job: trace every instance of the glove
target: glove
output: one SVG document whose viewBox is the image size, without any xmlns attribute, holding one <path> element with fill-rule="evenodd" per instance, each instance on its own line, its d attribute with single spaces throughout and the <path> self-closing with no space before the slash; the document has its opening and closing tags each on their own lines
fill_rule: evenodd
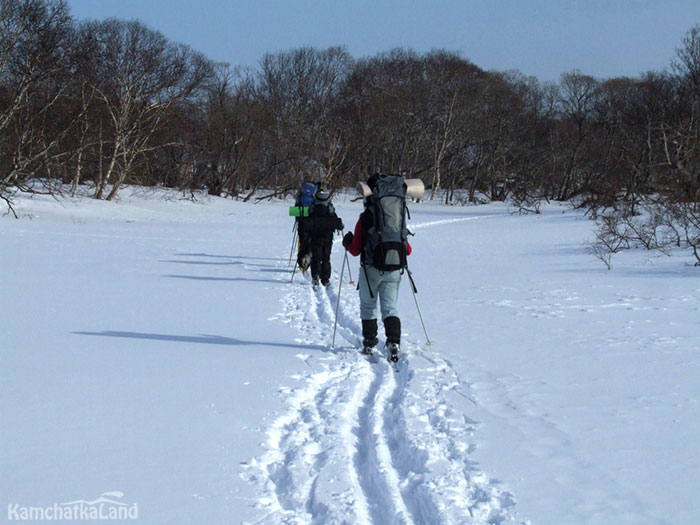
<svg viewBox="0 0 700 525">
<path fill-rule="evenodd" d="M 349 232 L 344 235 L 342 243 L 345 249 L 347 249 L 353 241 L 354 237 L 353 232 Z"/>
</svg>

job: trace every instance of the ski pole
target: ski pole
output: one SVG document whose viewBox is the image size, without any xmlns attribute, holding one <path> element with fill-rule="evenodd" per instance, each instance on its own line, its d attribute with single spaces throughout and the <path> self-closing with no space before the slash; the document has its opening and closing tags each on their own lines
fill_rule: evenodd
<svg viewBox="0 0 700 525">
<path fill-rule="evenodd" d="M 344 250 L 344 263 L 347 264 L 349 275 L 349 284 L 353 285 L 354 284 L 355 284 L 352 278 L 351 272 L 350 269 L 350 265 L 348 259 L 347 250 Z"/>
<path fill-rule="evenodd" d="M 288 264 L 291 265 L 293 250 L 294 252 L 294 247 L 296 243 L 298 234 L 297 225 L 296 221 L 294 224 L 293 231 L 293 241 L 290 249 L 289 262 Z"/>
<path fill-rule="evenodd" d="M 433 342 L 429 338 L 420 307 L 417 298 L 417 289 L 414 282 L 411 271 L 407 268 L 406 268 L 410 281 L 414 299 L 417 309 L 420 320 L 425 334 L 426 339 L 426 343 L 429 347 Z"/>
<path fill-rule="evenodd" d="M 293 272 L 290 281 L 290 283 L 293 282 L 294 277 L 296 268 L 298 264 L 296 261 L 293 270 Z"/>
<path fill-rule="evenodd" d="M 335 341 L 337 325 L 339 308 L 340 301 L 341 289 L 343 280 L 343 276 L 345 265 L 345 261 L 348 259 L 344 259 L 341 269 L 339 284 L 337 295 L 337 302 L 336 306 L 334 327 L 332 340 L 331 349 L 335 347 Z"/>
</svg>

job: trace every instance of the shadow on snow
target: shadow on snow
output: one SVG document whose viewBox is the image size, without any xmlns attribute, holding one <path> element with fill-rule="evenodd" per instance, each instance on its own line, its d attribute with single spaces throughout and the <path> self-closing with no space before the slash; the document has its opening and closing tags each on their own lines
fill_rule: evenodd
<svg viewBox="0 0 700 525">
<path fill-rule="evenodd" d="M 222 277 L 200 276 L 186 275 L 171 274 L 167 275 L 162 276 L 168 278 L 184 279 L 200 281 L 212 281 L 235 282 L 256 282 L 273 283 L 277 284 L 285 281 L 285 279 L 260 279 L 237 277 Z"/>
<path fill-rule="evenodd" d="M 269 342 L 245 340 L 221 336 L 205 334 L 201 334 L 194 336 L 120 331 L 104 331 L 98 332 L 80 331 L 76 331 L 72 334 L 91 336 L 107 337 L 172 342 L 204 344 L 238 346 L 266 346 L 299 349 L 326 351 L 328 350 L 327 346 L 299 344 L 280 342 Z"/>
<path fill-rule="evenodd" d="M 250 256 L 228 255 L 211 254 L 203 253 L 175 253 L 174 256 L 189 257 L 202 257 L 217 258 L 232 259 L 255 260 L 279 261 L 283 261 L 286 259 L 279 257 L 260 257 Z"/>
</svg>

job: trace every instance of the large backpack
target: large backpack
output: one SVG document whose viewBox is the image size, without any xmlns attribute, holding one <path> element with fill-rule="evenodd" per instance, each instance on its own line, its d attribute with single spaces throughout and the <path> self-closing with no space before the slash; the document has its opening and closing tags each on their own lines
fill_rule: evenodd
<svg viewBox="0 0 700 525">
<path fill-rule="evenodd" d="M 317 189 L 317 185 L 310 182 L 303 182 L 301 188 L 299 196 L 299 206 L 309 207 L 313 204 L 314 200 L 314 195 Z"/>
<path fill-rule="evenodd" d="M 318 189 L 313 198 L 311 208 L 309 214 L 311 216 L 319 217 L 335 215 L 335 209 L 330 199 L 330 197 L 327 191 Z"/>
<path fill-rule="evenodd" d="M 406 201 L 406 185 L 404 177 L 400 175 L 382 175 L 377 180 L 376 184 L 371 193 L 366 199 L 366 205 L 372 216 L 370 224 L 365 224 L 363 248 L 363 261 L 381 271 L 392 271 L 406 269 L 407 261 L 407 240 L 408 232 L 406 222 L 407 210 Z"/>
<path fill-rule="evenodd" d="M 330 200 L 328 192 L 324 190 L 318 190 L 315 195 L 313 204 L 310 208 L 309 215 L 309 219 L 306 226 L 309 232 L 320 239 L 331 241 L 334 230 L 342 230 L 343 226 L 342 220 L 337 217 L 334 206 Z"/>
</svg>

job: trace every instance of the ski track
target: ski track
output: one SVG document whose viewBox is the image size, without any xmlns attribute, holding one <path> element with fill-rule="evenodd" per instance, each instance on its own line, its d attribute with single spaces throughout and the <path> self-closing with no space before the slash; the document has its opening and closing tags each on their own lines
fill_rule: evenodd
<svg viewBox="0 0 700 525">
<path fill-rule="evenodd" d="M 395 372 L 382 353 L 375 364 L 359 353 L 361 328 L 357 294 L 344 273 L 338 313 L 336 347 L 330 347 L 338 298 L 339 272 L 335 270 L 330 287 L 313 290 L 309 277 L 296 274 L 285 299 L 281 320 L 299 330 L 298 343 L 327 347 L 327 351 L 312 356 L 300 355 L 310 369 L 293 377 L 302 385 L 295 388 L 280 387 L 279 394 L 286 399 L 287 408 L 266 431 L 265 453 L 243 465 L 243 477 L 260 488 L 261 495 L 256 504 L 258 517 L 254 524 L 425 524 L 500 523 L 511 520 L 512 496 L 478 469 L 469 457 L 474 448 L 471 437 L 478 426 L 453 404 L 475 403 L 468 391 L 470 386 L 461 380 L 449 362 L 404 334 L 400 361 Z M 449 220 L 420 224 L 417 228 L 456 222 Z"/>
</svg>

